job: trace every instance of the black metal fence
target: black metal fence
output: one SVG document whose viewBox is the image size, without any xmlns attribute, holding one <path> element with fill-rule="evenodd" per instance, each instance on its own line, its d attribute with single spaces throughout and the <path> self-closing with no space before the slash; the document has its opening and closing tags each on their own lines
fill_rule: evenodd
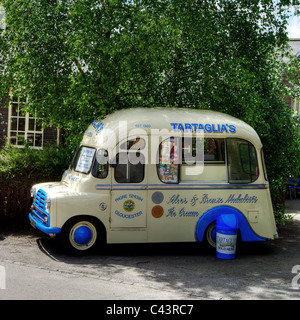
<svg viewBox="0 0 300 320">
<path fill-rule="evenodd" d="M 30 226 L 28 215 L 30 211 L 31 202 L 32 200 L 30 196 L 30 187 L 13 187 L 1 185 L 0 188 L 0 231 L 18 231 L 29 230 Z"/>
</svg>

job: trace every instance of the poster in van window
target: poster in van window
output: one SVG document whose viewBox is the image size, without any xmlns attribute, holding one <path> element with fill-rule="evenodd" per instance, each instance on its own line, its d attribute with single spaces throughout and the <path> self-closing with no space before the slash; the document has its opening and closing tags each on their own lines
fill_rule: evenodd
<svg viewBox="0 0 300 320">
<path fill-rule="evenodd" d="M 76 166 L 75 171 L 76 171 L 84 173 L 88 173 L 90 170 L 92 162 L 94 157 L 95 151 L 95 149 L 84 147 L 82 147 L 80 155 Z"/>
<path fill-rule="evenodd" d="M 165 165 L 160 165 L 160 169 L 159 167 L 160 173 L 160 177 L 162 181 L 162 182 L 169 183 L 177 183 L 178 181 L 178 165 L 163 164 Z"/>
<path fill-rule="evenodd" d="M 178 144 L 176 143 L 176 139 L 172 137 L 163 141 L 161 144 L 160 155 L 160 166 L 159 170 L 160 178 L 163 182 L 168 183 L 176 183 L 178 180 Z"/>
<path fill-rule="evenodd" d="M 178 164 L 178 146 L 177 139 L 176 139 L 173 137 L 163 141 L 161 144 L 160 160 L 162 164 Z"/>
</svg>

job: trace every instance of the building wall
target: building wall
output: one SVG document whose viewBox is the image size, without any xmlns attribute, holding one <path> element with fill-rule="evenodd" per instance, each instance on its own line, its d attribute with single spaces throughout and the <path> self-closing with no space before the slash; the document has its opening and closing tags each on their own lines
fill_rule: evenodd
<svg viewBox="0 0 300 320">
<path fill-rule="evenodd" d="M 293 55 L 296 56 L 300 56 L 300 38 L 294 38 L 296 39 L 291 39 L 289 42 L 289 44 L 292 50 Z"/>
</svg>

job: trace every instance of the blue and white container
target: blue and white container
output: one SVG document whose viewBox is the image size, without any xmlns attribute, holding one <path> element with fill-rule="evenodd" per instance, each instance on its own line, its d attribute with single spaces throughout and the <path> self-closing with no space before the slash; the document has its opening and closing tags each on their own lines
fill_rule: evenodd
<svg viewBox="0 0 300 320">
<path fill-rule="evenodd" d="M 237 217 L 233 214 L 225 214 L 221 215 L 217 218 L 216 225 L 216 254 L 217 258 L 224 259 L 235 259 L 236 247 L 237 235 L 238 225 L 238 221 Z"/>
</svg>

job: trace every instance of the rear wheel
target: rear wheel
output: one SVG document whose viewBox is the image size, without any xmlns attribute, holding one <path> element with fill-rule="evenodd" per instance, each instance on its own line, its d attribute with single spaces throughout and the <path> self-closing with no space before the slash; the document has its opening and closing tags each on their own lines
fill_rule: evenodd
<svg viewBox="0 0 300 320">
<path fill-rule="evenodd" d="M 99 224 L 95 219 L 88 217 L 79 217 L 71 219 L 67 222 L 63 228 L 61 235 L 61 239 L 62 245 L 65 251 L 72 254 L 88 254 L 94 251 L 98 247 L 101 242 L 103 238 L 103 233 L 102 229 Z"/>
<path fill-rule="evenodd" d="M 207 228 L 205 232 L 204 239 L 205 243 L 209 245 L 209 247 L 214 248 L 216 248 L 216 227 L 215 229 L 216 222 L 212 222 Z"/>
</svg>

